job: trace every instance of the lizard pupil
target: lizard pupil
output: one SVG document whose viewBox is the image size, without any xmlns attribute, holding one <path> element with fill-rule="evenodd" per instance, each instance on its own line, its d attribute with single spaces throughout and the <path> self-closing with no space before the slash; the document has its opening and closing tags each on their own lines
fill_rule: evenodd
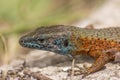
<svg viewBox="0 0 120 80">
<path fill-rule="evenodd" d="M 40 39 L 39 42 L 42 43 L 44 42 L 44 39 Z"/>
<path fill-rule="evenodd" d="M 65 40 L 64 42 L 64 46 L 67 47 L 68 45 L 68 40 Z"/>
<path fill-rule="evenodd" d="M 41 41 L 43 44 L 44 39 L 40 39 L 40 43 Z"/>
</svg>

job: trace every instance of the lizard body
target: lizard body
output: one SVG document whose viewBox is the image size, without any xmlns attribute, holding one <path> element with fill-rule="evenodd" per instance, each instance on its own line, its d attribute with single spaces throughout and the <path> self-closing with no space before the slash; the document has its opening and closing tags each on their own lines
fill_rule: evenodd
<svg viewBox="0 0 120 80">
<path fill-rule="evenodd" d="M 96 29 L 92 29 L 80 28 L 72 26 L 56 25 L 48 27 L 41 27 L 36 29 L 36 30 L 29 33 L 20 38 L 19 42 L 22 46 L 30 48 L 38 49 L 42 50 L 51 51 L 59 54 L 66 55 L 74 56 L 77 55 L 84 54 L 92 57 L 95 58 L 95 61 L 91 67 L 87 69 L 87 73 L 85 74 L 91 74 L 89 73 L 95 72 L 101 69 L 104 65 L 110 61 L 115 59 L 115 53 L 120 51 L 120 28 L 118 27 L 114 28 Z"/>
</svg>

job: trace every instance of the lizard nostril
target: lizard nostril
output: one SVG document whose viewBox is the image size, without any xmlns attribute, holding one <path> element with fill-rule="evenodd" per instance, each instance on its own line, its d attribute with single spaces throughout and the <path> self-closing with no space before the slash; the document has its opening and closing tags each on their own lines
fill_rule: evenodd
<svg viewBox="0 0 120 80">
<path fill-rule="evenodd" d="M 20 39 L 19 42 L 20 44 L 25 42 L 23 41 L 25 40 Z"/>
</svg>

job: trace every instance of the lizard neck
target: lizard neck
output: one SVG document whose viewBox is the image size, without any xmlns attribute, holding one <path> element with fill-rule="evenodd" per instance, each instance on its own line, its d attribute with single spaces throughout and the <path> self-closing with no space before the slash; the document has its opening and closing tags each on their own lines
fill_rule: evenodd
<svg viewBox="0 0 120 80">
<path fill-rule="evenodd" d="M 97 38 L 104 39 L 118 41 L 116 42 L 120 42 L 120 36 L 119 38 L 120 34 L 120 28 L 116 27 L 115 28 L 111 28 L 97 29 L 93 29 L 79 28 L 75 28 L 71 30 L 74 35 L 78 37 L 84 37 L 82 38 L 86 37 L 89 38 L 94 38 L 92 37 Z"/>
</svg>

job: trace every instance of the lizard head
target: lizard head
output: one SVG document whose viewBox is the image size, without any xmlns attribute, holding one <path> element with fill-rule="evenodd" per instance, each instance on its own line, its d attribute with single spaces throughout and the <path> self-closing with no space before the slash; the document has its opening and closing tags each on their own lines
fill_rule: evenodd
<svg viewBox="0 0 120 80">
<path fill-rule="evenodd" d="M 22 46 L 30 48 L 43 50 L 50 51 L 61 54 L 65 55 L 66 54 L 71 54 L 72 50 L 73 48 L 74 50 L 74 47 L 70 40 L 70 31 L 68 29 L 69 27 L 61 25 L 56 25 L 54 26 L 46 27 L 42 27 L 38 28 L 32 32 L 29 33 L 20 38 L 19 42 Z"/>
</svg>

